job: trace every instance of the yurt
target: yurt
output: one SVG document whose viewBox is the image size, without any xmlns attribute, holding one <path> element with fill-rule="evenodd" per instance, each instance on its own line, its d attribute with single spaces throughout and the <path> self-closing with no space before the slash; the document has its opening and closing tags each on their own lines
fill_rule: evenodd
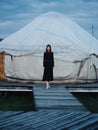
<svg viewBox="0 0 98 130">
<path fill-rule="evenodd" d="M 77 80 L 75 81 L 82 80 L 86 81 L 90 80 L 94 81 L 98 79 L 98 41 L 82 28 L 76 23 L 67 17 L 63 14 L 56 12 L 48 12 L 46 13 L 41 15 L 36 18 L 29 24 L 18 31 L 9 36 L 2 41 L 0 43 L 0 79 L 13 79 L 30 80 L 34 80 L 34 81 L 38 80 L 42 80 L 44 67 L 43 69 L 43 54 L 45 50 L 45 48 L 47 44 L 51 44 L 55 59 L 54 64 L 55 65 L 53 70 L 54 72 L 54 80 L 70 80 L 68 81 Z"/>
</svg>

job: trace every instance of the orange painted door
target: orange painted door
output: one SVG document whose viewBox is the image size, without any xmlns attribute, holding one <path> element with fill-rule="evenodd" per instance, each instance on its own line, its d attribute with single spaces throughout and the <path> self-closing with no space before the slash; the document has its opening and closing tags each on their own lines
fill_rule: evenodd
<svg viewBox="0 0 98 130">
<path fill-rule="evenodd" d="M 0 80 L 4 80 L 5 78 L 4 65 L 4 57 L 5 55 L 3 51 L 1 54 L 0 52 Z"/>
</svg>

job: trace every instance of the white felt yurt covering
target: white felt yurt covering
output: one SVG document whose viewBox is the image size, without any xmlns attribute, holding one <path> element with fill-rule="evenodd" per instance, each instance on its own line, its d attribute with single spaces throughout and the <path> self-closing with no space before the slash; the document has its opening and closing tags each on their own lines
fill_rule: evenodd
<svg viewBox="0 0 98 130">
<path fill-rule="evenodd" d="M 83 79 L 85 80 L 90 79 L 94 79 L 94 80 L 98 78 L 98 56 L 97 58 L 98 52 L 98 41 L 87 32 L 74 22 L 68 18 L 63 14 L 62 14 L 55 12 L 50 12 L 43 14 L 36 18 L 29 24 L 23 28 L 6 38 L 1 42 L 0 43 L 0 52 L 4 52 L 5 54 L 4 64 L 5 72 L 5 76 L 7 77 L 23 79 L 42 80 L 43 72 L 43 54 L 45 50 L 45 48 L 47 44 L 51 44 L 52 45 L 52 49 L 54 53 L 55 60 L 54 75 L 54 79 L 58 79 L 62 80 L 69 79 Z"/>
</svg>

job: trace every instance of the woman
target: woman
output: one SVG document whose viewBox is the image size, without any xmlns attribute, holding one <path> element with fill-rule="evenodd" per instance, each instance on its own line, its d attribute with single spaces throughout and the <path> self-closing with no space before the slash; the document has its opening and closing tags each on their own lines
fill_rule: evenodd
<svg viewBox="0 0 98 130">
<path fill-rule="evenodd" d="M 43 81 L 47 82 L 46 83 L 46 88 L 47 90 L 50 86 L 49 85 L 49 81 L 52 81 L 53 79 L 53 73 L 54 61 L 54 57 L 53 53 L 51 49 L 51 45 L 48 44 L 46 47 L 46 52 L 44 52 L 43 62 L 44 72 L 43 77 Z"/>
</svg>

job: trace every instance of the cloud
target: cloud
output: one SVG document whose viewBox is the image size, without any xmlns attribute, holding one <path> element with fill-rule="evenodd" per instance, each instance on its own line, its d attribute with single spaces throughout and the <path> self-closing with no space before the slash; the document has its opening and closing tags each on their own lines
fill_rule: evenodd
<svg viewBox="0 0 98 130">
<path fill-rule="evenodd" d="M 11 34 L 11 31 L 15 24 L 13 21 L 2 21 L 4 22 L 0 21 L 0 38 L 4 38 L 8 36 L 9 34 L 9 30 L 10 32 Z"/>
<path fill-rule="evenodd" d="M 92 23 L 93 24 L 98 28 L 98 22 L 97 24 L 98 18 L 98 10 L 97 12 L 98 6 L 98 1 L 96 0 L 19 0 L 15 1 L 9 0 L 3 0 L 5 1 L 0 1 L 0 9 L 2 12 L 0 15 L 1 18 L 0 23 L 0 34 L 4 32 L 4 34 L 6 29 L 8 35 L 9 32 L 9 35 L 18 29 L 22 27 L 30 22 L 36 17 L 41 14 L 50 11 L 57 11 L 63 13 L 75 21 L 82 26 L 82 27 L 88 31 L 89 31 L 89 27 Z M 96 35 L 98 38 L 97 34 Z"/>
<path fill-rule="evenodd" d="M 3 22 L 0 22 L 0 28 L 7 27 L 8 26 L 12 26 L 13 22 L 11 21 L 7 21 Z"/>
<path fill-rule="evenodd" d="M 9 33 L 5 33 L 7 32 L 3 33 L 0 33 L 0 38 L 5 38 L 9 36 Z"/>
<path fill-rule="evenodd" d="M 10 15 L 6 17 L 9 19 L 13 19 L 17 21 L 20 20 L 27 19 L 31 17 L 32 15 L 32 13 L 29 13 L 25 12 L 27 13 L 24 12 L 22 13 L 18 13 L 14 15 Z"/>
<path fill-rule="evenodd" d="M 1 5 L 0 8 L 8 10 L 15 8 L 11 5 L 7 4 L 5 5 Z"/>
<path fill-rule="evenodd" d="M 57 5 L 57 3 L 53 1 L 49 1 L 51 2 L 46 3 L 48 2 L 36 3 L 32 3 L 31 6 L 35 8 L 48 8 L 53 7 Z"/>
<path fill-rule="evenodd" d="M 10 0 L 9 1 L 8 3 L 8 1 L 4 0 L 5 1 L 0 1 L 0 9 L 3 11 L 9 11 L 15 9 L 17 5 L 12 3 L 11 1 L 10 3 Z"/>
</svg>

